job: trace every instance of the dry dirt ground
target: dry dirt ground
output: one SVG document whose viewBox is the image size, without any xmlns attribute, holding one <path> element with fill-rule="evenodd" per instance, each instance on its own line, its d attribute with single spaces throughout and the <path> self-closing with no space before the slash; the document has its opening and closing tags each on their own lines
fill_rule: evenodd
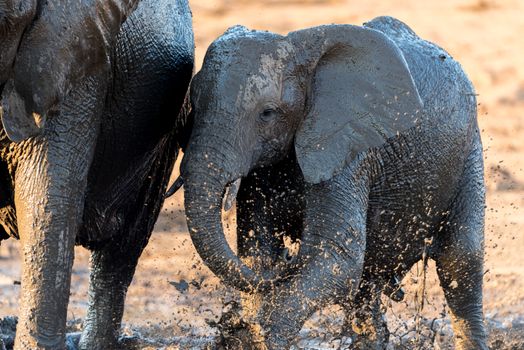
<svg viewBox="0 0 524 350">
<path fill-rule="evenodd" d="M 524 0 L 448 0 L 430 1 L 408 0 L 383 1 L 329 0 L 289 1 L 191 0 L 197 49 L 197 69 L 201 64 L 204 53 L 210 42 L 230 26 L 236 24 L 283 33 L 308 26 L 330 23 L 360 24 L 379 15 L 391 15 L 409 24 L 419 35 L 444 47 L 462 64 L 478 91 L 479 113 L 485 152 L 486 183 L 488 190 L 486 229 L 486 253 L 484 299 L 487 322 L 491 330 L 490 345 L 491 349 L 524 349 L 524 48 Z M 186 230 L 180 193 L 166 202 L 152 238 L 141 259 L 127 298 L 124 320 L 126 334 L 138 337 L 140 349 L 174 348 L 201 348 L 212 339 L 214 332 L 207 322 L 218 319 L 223 302 L 235 299 L 235 294 L 219 285 L 196 256 Z M 388 303 L 388 318 L 393 334 L 391 348 L 451 349 L 449 321 L 444 315 L 445 305 L 432 265 L 428 269 L 425 307 L 421 318 L 415 319 L 422 281 L 422 266 L 418 265 L 404 281 L 407 294 L 404 302 L 397 304 Z M 20 268 L 16 241 L 9 241 L 0 246 L 0 317 L 17 314 Z M 317 314 L 304 328 L 298 348 L 317 349 L 345 348 L 344 342 L 337 338 L 337 330 L 340 325 L 340 314 L 334 306 Z M 69 316 L 73 330 L 79 326 L 86 310 L 88 271 L 88 251 L 77 247 L 73 274 Z M 234 227 L 234 218 L 228 217 L 229 231 Z"/>
</svg>

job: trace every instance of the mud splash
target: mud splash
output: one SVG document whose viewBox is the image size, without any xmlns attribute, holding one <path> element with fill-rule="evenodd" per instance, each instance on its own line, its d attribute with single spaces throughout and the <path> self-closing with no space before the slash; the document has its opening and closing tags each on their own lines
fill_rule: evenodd
<svg viewBox="0 0 524 350">
<path fill-rule="evenodd" d="M 167 336 L 171 331 L 159 325 L 153 325 L 149 327 L 134 327 L 129 325 L 124 327 L 121 343 L 124 348 L 150 350 L 156 349 L 175 350 L 181 349 L 186 350 L 215 349 L 218 338 L 216 331 L 211 328 L 199 330 L 185 336 Z M 400 320 L 394 320 L 389 324 L 398 326 L 392 334 L 387 350 L 404 349 L 453 349 L 453 333 L 449 319 L 423 319 L 418 326 L 412 321 L 407 323 Z M 326 318 L 318 314 L 310 321 L 310 325 L 317 323 L 315 328 L 304 328 L 300 333 L 299 339 L 290 349 L 295 350 L 343 350 L 350 349 L 352 343 L 351 338 L 339 336 L 333 329 L 342 326 L 342 318 L 334 316 Z M 510 317 L 505 319 L 491 318 L 486 319 L 489 331 L 489 348 L 493 350 L 515 350 L 524 348 L 524 315 Z M 6 317 L 0 320 L 0 350 L 12 350 L 16 324 L 16 317 Z M 68 350 L 75 349 L 80 336 L 81 320 L 69 321 Z"/>
</svg>

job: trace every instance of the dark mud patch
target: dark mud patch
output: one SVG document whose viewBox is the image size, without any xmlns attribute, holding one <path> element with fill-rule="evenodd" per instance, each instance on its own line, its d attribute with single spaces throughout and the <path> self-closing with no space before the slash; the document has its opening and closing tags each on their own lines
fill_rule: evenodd
<svg viewBox="0 0 524 350">
<path fill-rule="evenodd" d="M 148 327 L 135 327 L 127 325 L 123 329 L 121 341 L 122 348 L 147 350 L 160 349 L 170 350 L 181 349 L 187 350 L 210 349 L 217 349 L 216 344 L 219 337 L 213 329 L 197 329 L 191 330 L 184 336 L 170 336 L 174 330 L 158 325 L 152 325 Z M 388 350 L 405 349 L 453 349 L 453 333 L 449 319 L 422 319 L 417 322 L 413 321 L 405 323 L 396 329 L 391 329 L 392 333 Z M 310 325 L 316 324 L 321 328 L 304 328 L 300 333 L 299 340 L 290 348 L 294 350 L 304 350 L 351 349 L 351 338 L 343 337 L 332 330 L 342 321 L 334 317 L 322 320 L 318 318 L 311 321 Z M 495 319 L 487 318 L 486 323 L 490 334 L 488 343 L 491 350 L 519 350 L 524 349 L 524 316 L 517 316 L 505 319 Z M 0 350 L 12 350 L 17 318 L 7 317 L 0 320 Z M 74 349 L 80 335 L 81 320 L 69 321 L 68 350 Z"/>
</svg>

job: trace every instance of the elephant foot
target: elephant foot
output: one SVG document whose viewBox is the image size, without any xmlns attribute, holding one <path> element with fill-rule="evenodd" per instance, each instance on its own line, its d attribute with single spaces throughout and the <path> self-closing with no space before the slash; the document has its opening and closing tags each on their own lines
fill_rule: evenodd
<svg viewBox="0 0 524 350">
<path fill-rule="evenodd" d="M 389 338 L 389 331 L 387 327 L 387 323 L 383 315 L 374 315 L 373 313 L 363 312 L 356 312 L 351 319 L 346 319 L 346 322 L 343 328 L 343 335 L 352 338 L 353 349 L 378 350 L 385 350 L 387 346 Z"/>
<path fill-rule="evenodd" d="M 66 343 L 67 347 L 66 348 L 67 350 L 100 349 L 123 350 L 140 349 L 142 344 L 142 339 L 138 336 L 133 335 L 131 336 L 122 336 L 118 338 L 118 340 L 105 341 L 98 339 L 94 342 L 88 344 L 85 340 L 80 344 L 81 335 L 75 333 L 71 335 L 71 340 L 69 334 Z"/>
<path fill-rule="evenodd" d="M 236 350 L 240 349 L 247 350 L 268 350 L 268 348 L 265 344 L 262 328 L 258 324 L 245 321 L 241 315 L 241 308 L 239 304 L 235 302 L 231 302 L 229 305 L 230 309 L 223 313 L 218 323 L 211 325 L 217 327 L 220 333 L 216 348 L 218 350 Z"/>
<path fill-rule="evenodd" d="M 18 322 L 17 317 L 8 316 L 0 320 L 0 350 L 9 350 L 13 349 L 14 345 L 15 338 L 16 332 L 16 327 Z M 81 334 L 80 332 L 75 332 L 73 333 L 68 333 L 66 336 L 66 341 L 65 348 L 68 350 L 77 350 Z"/>
<path fill-rule="evenodd" d="M 103 336 L 91 334 L 84 329 L 83 333 L 81 335 L 76 343 L 77 347 L 74 349 L 83 350 L 94 350 L 113 349 L 117 350 L 126 348 L 122 343 L 122 341 L 113 336 L 109 336 L 107 335 Z"/>
<path fill-rule="evenodd" d="M 81 335 L 81 332 L 72 332 L 74 333 L 70 333 L 66 334 L 66 350 L 78 350 L 79 348 L 79 343 Z"/>
<path fill-rule="evenodd" d="M 13 349 L 16 332 L 16 326 L 18 321 L 17 317 L 8 316 L 0 320 L 0 350 L 8 350 Z"/>
</svg>

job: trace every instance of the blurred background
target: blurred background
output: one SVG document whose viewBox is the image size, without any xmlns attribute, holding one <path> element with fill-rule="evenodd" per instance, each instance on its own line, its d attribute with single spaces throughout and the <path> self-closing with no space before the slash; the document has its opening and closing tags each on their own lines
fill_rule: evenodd
<svg viewBox="0 0 524 350">
<path fill-rule="evenodd" d="M 524 333 L 524 68 L 524 0 L 447 0 L 431 1 L 409 0 L 382 1 L 330 0 L 191 0 L 196 44 L 196 71 L 200 68 L 206 50 L 210 43 L 232 25 L 241 24 L 253 29 L 268 30 L 283 34 L 296 29 L 323 24 L 336 23 L 360 24 L 377 16 L 389 15 L 404 21 L 420 36 L 443 47 L 462 64 L 477 90 L 479 118 L 485 153 L 486 184 L 488 191 L 486 214 L 485 312 L 492 332 L 491 347 L 495 349 L 521 349 Z M 214 334 L 207 321 L 216 320 L 220 313 L 222 302 L 234 299 L 235 295 L 219 285 L 195 255 L 186 228 L 182 204 L 182 193 L 178 194 L 166 202 L 152 238 L 144 253 L 129 291 L 124 319 L 127 333 L 144 335 L 144 348 L 157 348 L 161 345 L 171 344 L 169 348 L 178 349 L 186 336 L 203 337 Z M 420 299 L 422 266 L 417 266 L 403 282 L 408 293 L 403 303 L 387 304 L 389 324 L 398 342 L 412 349 L 417 342 L 426 341 L 424 348 L 436 347 L 449 348 L 449 320 L 443 316 L 444 302 L 434 271 L 434 266 L 430 265 L 427 278 L 425 315 L 426 330 L 414 324 L 417 303 Z M 9 241 L 0 246 L 0 317 L 17 314 L 20 268 L 18 260 L 17 242 Z M 77 247 L 69 315 L 70 320 L 84 318 L 87 298 L 88 252 Z M 336 308 L 330 308 L 315 316 L 305 327 L 317 328 L 321 324 L 319 335 L 325 338 L 335 335 L 340 313 Z M 234 215 L 228 214 L 225 218 L 230 234 L 235 228 Z M 414 329 L 427 338 L 422 341 Z M 330 346 L 337 347 L 335 340 Z"/>
</svg>

